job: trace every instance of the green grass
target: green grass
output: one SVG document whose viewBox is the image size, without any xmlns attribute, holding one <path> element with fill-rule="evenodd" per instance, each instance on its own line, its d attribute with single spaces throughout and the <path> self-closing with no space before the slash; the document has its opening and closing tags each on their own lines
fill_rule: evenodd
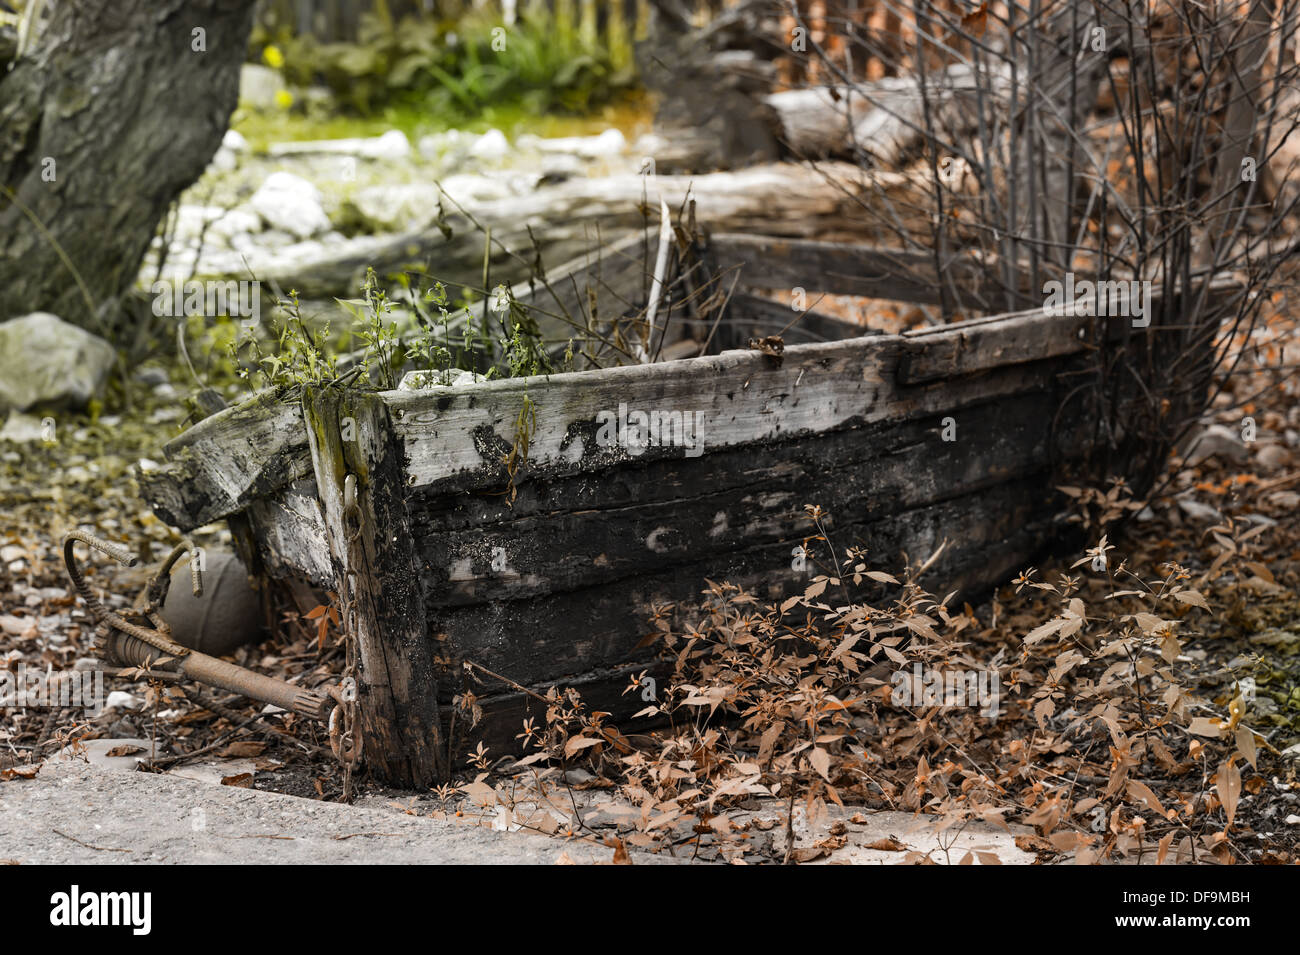
<svg viewBox="0 0 1300 955">
<path fill-rule="evenodd" d="M 651 128 L 652 111 L 644 96 L 638 93 L 629 93 L 584 115 L 536 114 L 518 104 L 490 107 L 471 119 L 441 114 L 420 106 L 407 105 L 391 107 L 371 116 L 309 114 L 294 110 L 261 112 L 241 107 L 233 116 L 232 127 L 244 136 L 255 150 L 265 149 L 270 143 L 377 136 L 391 129 L 400 129 L 414 142 L 421 136 L 455 127 L 479 133 L 492 128 L 500 129 L 513 139 L 526 132 L 545 137 L 595 135 L 609 128 L 618 128 L 631 140 Z"/>
</svg>

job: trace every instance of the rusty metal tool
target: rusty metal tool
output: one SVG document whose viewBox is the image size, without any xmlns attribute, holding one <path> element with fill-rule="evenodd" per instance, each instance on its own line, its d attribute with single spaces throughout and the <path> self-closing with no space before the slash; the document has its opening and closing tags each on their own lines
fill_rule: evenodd
<svg viewBox="0 0 1300 955">
<path fill-rule="evenodd" d="M 188 540 L 174 548 L 148 586 L 139 604 L 127 616 L 108 610 L 88 586 L 75 557 L 74 546 L 79 541 L 129 567 L 138 562 L 128 549 L 80 530 L 67 534 L 63 542 L 64 560 L 71 581 L 94 619 L 99 646 L 106 657 L 123 665 L 163 671 L 282 708 L 316 720 L 329 722 L 333 708 L 343 703 L 341 688 L 332 685 L 316 690 L 305 689 L 181 646 L 172 640 L 170 628 L 158 613 L 169 589 L 171 569 L 182 556 L 189 554 L 194 595 L 202 595 L 201 570 L 194 546 Z"/>
</svg>

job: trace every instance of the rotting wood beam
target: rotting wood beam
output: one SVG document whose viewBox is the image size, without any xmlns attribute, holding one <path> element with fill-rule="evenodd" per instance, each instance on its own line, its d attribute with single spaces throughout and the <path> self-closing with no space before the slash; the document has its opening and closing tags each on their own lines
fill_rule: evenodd
<svg viewBox="0 0 1300 955">
<path fill-rule="evenodd" d="M 934 273 L 934 256 L 928 252 L 883 249 L 843 243 L 734 234 L 717 234 L 710 238 L 709 247 L 723 276 L 738 269 L 742 288 L 804 288 L 810 293 L 842 294 L 927 305 L 941 304 L 941 289 Z M 995 274 L 966 252 L 952 256 L 943 276 L 958 290 L 962 307 L 980 309 L 1000 300 L 1004 291 Z"/>
<path fill-rule="evenodd" d="M 432 656 L 405 499 L 403 457 L 384 403 L 375 395 L 331 386 L 305 387 L 302 400 L 318 494 L 329 545 L 335 592 L 349 599 L 355 612 L 355 633 L 360 655 L 359 699 L 365 764 L 385 784 L 423 788 L 447 777 L 437 701 L 438 674 Z M 355 479 L 356 518 L 345 513 L 345 488 L 348 477 Z"/>
</svg>

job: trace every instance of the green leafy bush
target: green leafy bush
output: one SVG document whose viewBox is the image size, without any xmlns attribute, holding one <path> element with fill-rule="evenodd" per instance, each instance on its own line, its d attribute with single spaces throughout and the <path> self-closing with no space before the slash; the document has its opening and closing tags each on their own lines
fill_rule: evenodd
<svg viewBox="0 0 1300 955">
<path fill-rule="evenodd" d="M 627 29 L 612 31 L 616 42 L 605 46 L 584 33 L 570 17 L 553 15 L 541 7 L 524 15 L 512 26 L 478 16 L 457 22 L 408 17 L 397 23 L 380 13 L 364 14 L 357 43 L 323 43 L 310 36 L 296 36 L 287 28 L 257 28 L 253 40 L 254 53 L 261 58 L 269 47 L 290 86 L 327 86 L 343 109 L 364 115 L 392 106 L 416 106 L 452 121 L 472 118 L 493 107 L 514 106 L 537 112 L 583 112 L 609 102 L 635 84 Z"/>
</svg>

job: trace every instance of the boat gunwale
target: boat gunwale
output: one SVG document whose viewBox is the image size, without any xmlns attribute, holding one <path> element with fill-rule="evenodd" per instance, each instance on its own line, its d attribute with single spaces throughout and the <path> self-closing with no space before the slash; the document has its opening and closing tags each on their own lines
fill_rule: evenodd
<svg viewBox="0 0 1300 955">
<path fill-rule="evenodd" d="M 808 365 L 876 354 L 890 357 L 880 370 L 893 375 L 895 387 L 921 386 L 945 379 L 957 379 L 1001 367 L 1061 358 L 1093 347 L 1095 322 L 1108 322 L 1105 339 L 1175 330 L 1161 324 L 1133 330 L 1126 323 L 1041 305 L 1030 309 L 974 317 L 946 324 L 894 333 L 873 332 L 852 338 L 788 345 L 778 360 L 757 349 L 729 349 L 718 354 L 687 357 L 658 362 L 481 381 L 452 386 L 384 390 L 376 393 L 399 421 L 410 413 L 423 411 L 441 399 L 473 403 L 578 384 L 587 389 L 617 389 L 643 382 L 708 379 L 747 368 L 758 371 L 787 363 Z M 182 504 L 170 512 L 172 518 L 185 517 L 175 525 L 187 529 L 243 511 L 254 498 L 273 496 L 291 481 L 310 473 L 310 456 L 300 403 L 284 399 L 284 388 L 263 389 L 195 424 L 164 445 L 165 465 L 142 475 L 142 486 L 162 498 L 182 503 L 186 496 L 180 485 L 194 476 L 181 473 L 180 459 L 213 477 L 208 482 L 222 499 L 197 508 Z M 261 451 L 266 463 L 226 480 L 213 471 L 238 462 L 242 448 L 215 460 L 201 453 L 204 446 L 256 432 L 269 443 Z M 1242 289 L 1232 276 L 1216 276 L 1207 289 L 1214 298 Z M 999 346 L 1004 337 L 1009 347 L 979 350 L 980 342 Z M 761 436 L 725 445 L 757 443 L 767 439 Z M 819 428 L 791 431 L 782 436 L 792 438 Z M 1022 334 L 1046 326 L 1048 334 Z M 434 482 L 412 480 L 412 486 L 425 487 Z M 841 420 L 827 429 L 848 426 Z M 1152 290 L 1158 300 L 1163 289 Z"/>
</svg>

